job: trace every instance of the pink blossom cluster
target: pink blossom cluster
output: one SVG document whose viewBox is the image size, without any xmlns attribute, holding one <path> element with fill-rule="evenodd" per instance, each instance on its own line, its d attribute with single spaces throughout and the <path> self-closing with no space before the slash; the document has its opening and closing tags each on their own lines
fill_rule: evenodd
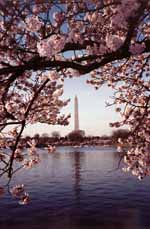
<svg viewBox="0 0 150 229">
<path fill-rule="evenodd" d="M 26 29 L 32 32 L 36 32 L 40 30 L 43 24 L 39 19 L 38 16 L 34 16 L 26 18 Z"/>
<path fill-rule="evenodd" d="M 41 40 L 41 41 L 37 43 L 37 49 L 39 53 L 39 55 L 43 57 L 43 56 L 52 57 L 52 56 L 57 54 L 58 53 L 64 48 L 65 44 L 65 37 L 63 36 L 57 35 L 53 35 L 48 38 L 43 40 Z"/>
<path fill-rule="evenodd" d="M 125 139 L 118 139 L 118 150 L 127 152 L 124 158 L 124 160 L 126 167 L 122 169 L 125 171 L 131 171 L 132 174 L 137 176 L 140 179 L 144 178 L 146 175 L 150 175 L 150 159 L 149 155 L 150 143 L 150 96 L 149 92 L 150 90 L 149 76 L 150 78 L 149 70 L 150 72 L 149 65 L 150 63 L 148 54 L 141 56 L 133 56 L 125 65 L 123 60 L 118 66 L 114 66 L 110 68 L 104 67 L 104 72 L 95 72 L 95 77 L 91 80 L 93 85 L 99 86 L 105 82 L 107 82 L 108 86 L 115 90 L 114 98 L 113 102 L 106 105 L 117 105 L 116 110 L 120 115 L 121 120 L 110 124 L 111 127 L 120 128 L 124 126 L 128 127 L 129 131 L 129 137 Z M 101 77 L 98 81 L 98 74 Z"/>
<path fill-rule="evenodd" d="M 123 27 L 126 27 L 128 22 L 128 20 L 130 17 L 134 17 L 136 13 L 140 6 L 140 2 L 137 0 L 122 0 L 121 3 L 122 4 L 118 4 L 118 8 L 117 6 L 114 10 L 113 8 L 114 14 L 111 19 L 111 26 L 115 28 L 115 29 L 119 29 Z"/>
<path fill-rule="evenodd" d="M 12 196 L 18 199 L 19 199 L 19 204 L 24 205 L 28 204 L 30 200 L 29 195 L 29 194 L 24 191 L 24 186 L 23 184 L 21 185 L 17 185 L 13 187 L 10 191 L 12 195 Z"/>
<path fill-rule="evenodd" d="M 61 12 L 54 12 L 53 15 L 53 17 L 55 24 L 54 24 L 56 27 L 61 25 L 65 19 L 65 14 Z"/>
<path fill-rule="evenodd" d="M 130 48 L 129 49 L 130 52 L 134 55 L 143 53 L 143 52 L 145 48 L 145 44 L 144 43 L 140 44 L 136 43 L 135 44 L 131 44 Z"/>
<path fill-rule="evenodd" d="M 107 46 L 110 50 L 115 51 L 119 49 L 123 44 L 123 39 L 120 37 L 116 35 L 111 35 L 107 34 L 106 37 L 106 42 Z"/>
</svg>

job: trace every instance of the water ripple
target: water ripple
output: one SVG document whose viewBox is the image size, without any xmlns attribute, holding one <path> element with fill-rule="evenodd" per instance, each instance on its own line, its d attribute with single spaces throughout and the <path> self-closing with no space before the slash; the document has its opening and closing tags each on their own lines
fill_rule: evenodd
<svg viewBox="0 0 150 229">
<path fill-rule="evenodd" d="M 49 155 L 41 149 L 40 156 L 42 160 L 40 166 L 26 172 L 22 171 L 15 177 L 12 183 L 20 183 L 24 182 L 31 196 L 32 202 L 27 206 L 21 206 L 16 203 L 16 200 L 12 200 L 8 195 L 1 199 L 0 206 L 0 229 L 23 229 L 28 227 L 32 229 L 44 228 L 45 229 L 53 228 L 72 229 L 88 228 L 109 229 L 150 229 L 150 219 L 149 214 L 150 204 L 149 200 L 150 180 L 147 178 L 141 182 L 129 174 L 125 174 L 120 170 L 109 172 L 114 169 L 119 161 L 119 157 L 114 148 L 95 147 L 84 148 L 77 152 L 76 149 L 69 147 L 58 147 L 56 154 Z"/>
</svg>

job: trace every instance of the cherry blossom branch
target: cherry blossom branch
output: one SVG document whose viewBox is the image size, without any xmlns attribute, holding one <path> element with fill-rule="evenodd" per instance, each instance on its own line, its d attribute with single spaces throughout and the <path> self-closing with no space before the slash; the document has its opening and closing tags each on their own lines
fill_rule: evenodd
<svg viewBox="0 0 150 229">
<path fill-rule="evenodd" d="M 146 0 L 143 1 L 142 0 L 138 11 L 136 14 L 136 16 L 130 19 L 129 20 L 129 27 L 126 38 L 123 45 L 125 47 L 123 48 L 129 49 L 129 46 L 131 42 L 131 40 L 135 31 L 135 30 L 137 27 L 139 23 L 139 21 L 144 12 L 145 9 L 148 4 L 148 1 Z"/>
<path fill-rule="evenodd" d="M 22 120 L 20 132 L 19 132 L 17 137 L 15 143 L 10 159 L 9 169 L 8 173 L 8 177 L 11 178 L 12 174 L 12 169 L 14 158 L 15 152 L 19 143 L 20 139 L 26 124 L 26 120 L 32 106 L 34 102 L 35 101 L 42 90 L 46 85 L 49 81 L 49 79 L 46 79 L 45 81 L 35 93 L 27 108 L 27 109 L 24 115 L 24 120 Z"/>
<path fill-rule="evenodd" d="M 17 125 L 22 123 L 22 121 L 17 121 L 19 122 L 10 122 L 0 123 L 0 126 L 15 125 Z"/>
<path fill-rule="evenodd" d="M 17 66 L 13 66 L 5 68 L 0 69 L 0 75 L 14 73 L 18 71 L 22 71 L 32 70 L 36 71 L 41 70 L 46 70 L 46 69 L 58 67 L 62 69 L 71 68 L 77 70 L 82 74 L 86 74 L 92 71 L 93 70 L 101 67 L 116 60 L 121 60 L 125 58 L 127 58 L 131 56 L 131 53 L 125 49 L 124 48 L 117 51 L 107 55 L 99 62 L 95 62 L 91 64 L 87 64 L 83 65 L 72 61 L 57 61 L 45 60 L 42 58 L 37 59 L 35 63 L 35 61 L 31 61 L 28 63 L 24 65 Z M 148 52 L 150 52 L 150 41 L 146 41 L 145 44 L 146 44 L 145 53 Z M 37 64 L 38 61 L 38 66 Z"/>
</svg>

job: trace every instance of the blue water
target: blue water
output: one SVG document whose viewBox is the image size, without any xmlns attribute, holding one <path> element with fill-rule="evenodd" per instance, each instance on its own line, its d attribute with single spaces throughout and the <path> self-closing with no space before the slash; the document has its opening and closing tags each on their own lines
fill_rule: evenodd
<svg viewBox="0 0 150 229">
<path fill-rule="evenodd" d="M 134 177 L 128 173 L 124 173 L 121 169 L 114 170 L 118 165 L 119 157 L 114 148 L 100 147 L 92 147 L 75 149 L 70 147 L 58 147 L 56 153 L 50 154 L 43 150 L 39 150 L 41 161 L 40 165 L 30 170 L 26 170 L 19 171 L 12 181 L 11 185 L 24 183 L 27 191 L 30 193 L 31 201 L 29 205 L 23 206 L 19 205 L 16 200 L 7 195 L 0 199 L 0 229 L 23 229 L 27 228 L 48 229 L 88 229 L 92 228 L 97 229 L 150 229 L 150 178 L 148 177 L 141 181 Z"/>
</svg>

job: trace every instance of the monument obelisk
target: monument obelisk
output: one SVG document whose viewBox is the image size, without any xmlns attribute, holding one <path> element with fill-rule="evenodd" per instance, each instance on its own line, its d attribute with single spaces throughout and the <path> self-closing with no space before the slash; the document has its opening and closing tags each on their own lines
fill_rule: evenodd
<svg viewBox="0 0 150 229">
<path fill-rule="evenodd" d="M 78 106 L 78 100 L 77 96 L 75 96 L 74 105 L 74 131 L 78 131 L 79 129 L 79 119 Z"/>
</svg>

